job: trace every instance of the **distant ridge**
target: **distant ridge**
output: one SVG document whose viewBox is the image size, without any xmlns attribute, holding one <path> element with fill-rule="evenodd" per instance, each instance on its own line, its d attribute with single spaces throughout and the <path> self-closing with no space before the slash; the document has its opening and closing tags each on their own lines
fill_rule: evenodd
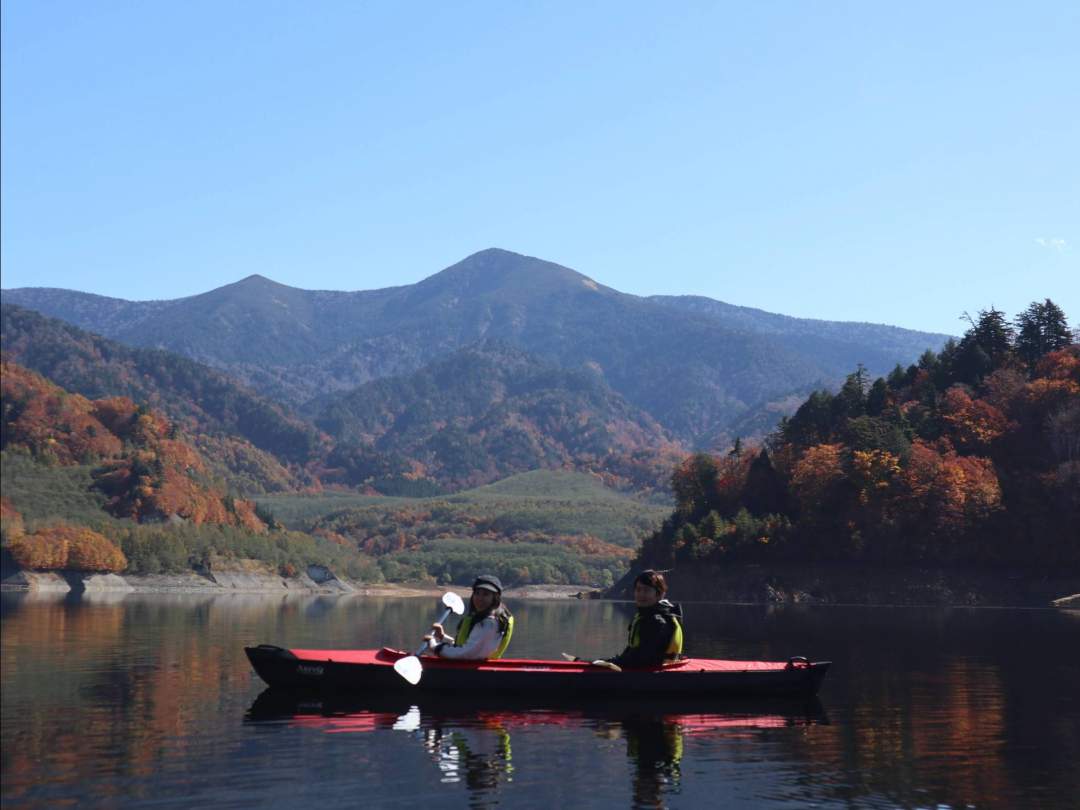
<svg viewBox="0 0 1080 810">
<path fill-rule="evenodd" d="M 947 337 L 886 326 L 796 319 L 692 296 L 643 298 L 621 293 L 567 267 L 494 247 L 476 253 L 416 284 L 360 292 L 302 291 L 257 275 L 196 296 L 168 301 L 130 302 L 70 291 L 27 288 L 4 291 L 4 302 L 19 304 L 131 346 L 163 348 L 219 368 L 268 396 L 295 406 L 381 378 L 411 374 L 437 359 L 490 338 L 533 354 L 546 363 L 566 369 L 590 368 L 631 404 L 644 410 L 680 440 L 699 447 L 726 442 L 737 424 L 766 426 L 776 420 L 791 395 L 817 386 L 838 384 L 860 362 L 874 375 L 914 360 L 927 348 L 939 348 Z"/>
</svg>

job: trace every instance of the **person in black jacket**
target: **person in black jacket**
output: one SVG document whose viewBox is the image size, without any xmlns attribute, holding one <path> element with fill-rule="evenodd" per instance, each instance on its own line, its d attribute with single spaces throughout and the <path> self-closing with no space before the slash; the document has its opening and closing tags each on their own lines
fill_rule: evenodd
<svg viewBox="0 0 1080 810">
<path fill-rule="evenodd" d="M 667 585 L 664 576 L 659 572 L 648 570 L 641 573 L 635 580 L 634 595 L 637 611 L 629 626 L 628 645 L 621 654 L 606 660 L 619 667 L 659 667 L 666 661 L 680 657 L 683 645 L 682 611 L 680 606 L 665 599 Z"/>
</svg>

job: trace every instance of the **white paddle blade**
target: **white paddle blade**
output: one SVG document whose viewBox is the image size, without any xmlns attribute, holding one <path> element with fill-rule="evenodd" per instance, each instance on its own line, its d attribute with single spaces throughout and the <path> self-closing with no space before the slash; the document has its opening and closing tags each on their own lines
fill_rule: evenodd
<svg viewBox="0 0 1080 810">
<path fill-rule="evenodd" d="M 579 661 L 578 657 L 573 655 L 566 652 L 562 652 L 561 655 L 566 661 L 570 662 Z"/>
<path fill-rule="evenodd" d="M 466 609 L 462 599 L 458 594 L 451 592 L 446 592 L 441 599 L 443 605 L 456 615 L 462 615 Z"/>
<path fill-rule="evenodd" d="M 422 665 L 418 657 L 414 656 L 408 656 L 398 660 L 394 663 L 393 668 L 397 673 L 411 685 L 417 685 L 421 678 L 423 672 Z"/>
</svg>

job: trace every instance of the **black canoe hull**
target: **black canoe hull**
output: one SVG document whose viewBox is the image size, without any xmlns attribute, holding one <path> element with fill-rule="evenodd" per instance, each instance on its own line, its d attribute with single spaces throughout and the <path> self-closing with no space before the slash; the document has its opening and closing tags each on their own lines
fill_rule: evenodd
<svg viewBox="0 0 1080 810">
<path fill-rule="evenodd" d="M 288 650 L 270 645 L 244 648 L 260 679 L 276 689 L 296 689 L 335 693 L 371 694 L 416 690 L 433 693 L 453 693 L 469 691 L 510 695 L 535 695 L 539 693 L 589 693 L 598 694 L 689 695 L 705 697 L 745 696 L 809 696 L 818 693 L 829 667 L 829 662 L 819 662 L 787 669 L 732 671 L 627 671 L 615 673 L 599 668 L 567 673 L 535 670 L 524 667 L 511 671 L 495 671 L 462 667 L 446 668 L 427 666 L 419 684 L 412 687 L 387 664 L 370 665 L 298 658 Z"/>
</svg>

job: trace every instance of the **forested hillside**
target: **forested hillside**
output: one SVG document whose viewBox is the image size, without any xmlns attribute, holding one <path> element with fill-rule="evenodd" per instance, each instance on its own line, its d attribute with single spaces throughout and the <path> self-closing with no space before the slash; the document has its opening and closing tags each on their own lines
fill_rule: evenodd
<svg viewBox="0 0 1080 810">
<path fill-rule="evenodd" d="M 292 575 L 312 564 L 332 566 L 338 573 L 366 581 L 396 580 L 462 581 L 481 567 L 500 572 L 509 584 L 550 583 L 610 584 L 626 564 L 641 536 L 659 521 L 658 508 L 615 493 L 600 483 L 600 477 L 560 471 L 530 473 L 518 483 L 509 480 L 488 489 L 436 499 L 386 498 L 334 492 L 300 494 L 267 501 L 265 509 L 232 494 L 233 478 L 219 479 L 194 440 L 164 414 L 120 396 L 92 400 L 59 387 L 37 373 L 5 360 L 0 368 L 0 445 L 3 477 L 2 534 L 4 549 L 21 566 L 34 569 L 155 573 L 203 570 L 220 560 L 253 557 Z M 197 436 L 220 451 L 226 440 Z M 273 508 L 290 517 L 286 528 L 273 517 Z M 544 368 L 525 356 L 519 358 L 527 368 Z M 329 478 L 335 471 L 322 465 L 319 470 Z"/>
<path fill-rule="evenodd" d="M 872 382 L 860 367 L 836 394 L 819 390 L 760 448 L 737 447 L 726 456 L 695 455 L 682 464 L 672 478 L 678 506 L 662 527 L 643 544 L 639 564 L 666 567 L 740 560 L 812 560 L 1054 567 L 1080 564 L 1080 353 L 1063 312 L 1050 300 L 1033 304 L 1011 323 L 994 308 L 980 313 L 962 339 Z"/>
<path fill-rule="evenodd" d="M 2 406 L 0 450 L 26 454 L 38 462 L 63 466 L 94 464 L 92 488 L 105 495 L 104 509 L 114 516 L 149 522 L 176 519 L 199 525 L 205 523 L 238 525 L 254 532 L 267 529 L 249 501 L 231 497 L 211 480 L 208 467 L 197 449 L 177 434 L 176 427 L 162 414 L 121 397 L 93 400 L 65 391 L 37 374 L 11 362 L 0 363 L 0 391 Z"/>
<path fill-rule="evenodd" d="M 498 342 L 490 342 L 454 353 L 413 374 L 369 383 L 346 395 L 329 398 L 313 409 L 315 424 L 342 443 L 371 446 L 380 453 L 413 460 L 413 477 L 431 478 L 452 489 L 488 483 L 514 473 L 541 468 L 565 468 L 594 473 L 612 485 L 641 490 L 662 489 L 673 465 L 686 452 L 646 413 L 634 407 L 608 387 L 601 376 L 588 370 L 567 371 L 539 362 L 536 358 Z"/>
<path fill-rule="evenodd" d="M 6 304 L 0 307 L 0 347 L 5 358 L 37 372 L 65 389 L 92 398 L 122 396 L 165 413 L 195 439 L 213 464 L 250 491 L 268 491 L 293 488 L 306 479 L 295 477 L 301 467 L 326 452 L 328 443 L 311 424 L 289 413 L 286 408 L 252 392 L 220 372 L 167 351 L 128 347 L 34 312 Z M 292 472 L 284 467 L 292 463 Z"/>
<path fill-rule="evenodd" d="M 681 449 L 653 419 L 618 396 L 593 371 L 560 371 L 506 345 L 494 344 L 463 350 L 412 376 L 384 379 L 347 394 L 326 396 L 309 407 L 328 434 L 283 406 L 247 389 L 219 371 L 167 351 L 128 347 L 17 306 L 3 305 L 0 339 L 4 357 L 23 364 L 70 390 L 92 398 L 123 396 L 167 414 L 189 437 L 217 476 L 228 480 L 230 489 L 245 494 L 327 486 L 359 487 L 388 494 L 421 495 L 487 483 L 507 475 L 538 468 L 568 468 L 597 473 L 616 486 L 646 490 L 662 488 Z"/>
</svg>

